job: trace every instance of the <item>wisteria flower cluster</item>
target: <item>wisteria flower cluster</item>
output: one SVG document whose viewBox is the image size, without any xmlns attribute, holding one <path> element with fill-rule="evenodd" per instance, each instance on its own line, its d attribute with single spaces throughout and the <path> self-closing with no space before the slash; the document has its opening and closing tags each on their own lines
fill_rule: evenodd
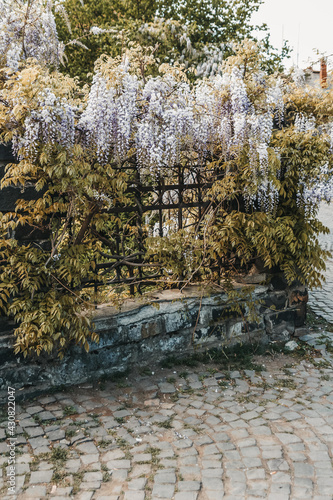
<svg viewBox="0 0 333 500">
<path fill-rule="evenodd" d="M 196 73 L 198 77 L 205 77 L 214 76 L 218 74 L 222 75 L 222 70 L 221 66 L 224 60 L 225 54 L 225 47 L 223 43 L 219 46 L 214 45 L 210 46 L 205 46 L 202 51 L 203 53 L 203 60 L 198 63 L 196 67 Z"/>
<path fill-rule="evenodd" d="M 95 146 L 99 161 L 107 163 L 111 155 L 120 160 L 125 158 L 131 146 L 130 139 L 134 131 L 133 127 L 138 114 L 138 106 L 137 102 L 139 87 L 139 82 L 137 77 L 126 72 L 124 64 L 120 71 L 120 76 L 115 85 L 111 85 L 99 74 L 95 75 L 93 81 L 86 108 L 81 117 L 78 123 L 78 127 L 84 131 L 86 143 Z"/>
<path fill-rule="evenodd" d="M 302 132 L 306 133 L 307 132 L 311 132 L 315 131 L 316 127 L 315 119 L 314 116 L 307 116 L 303 114 L 297 114 L 295 118 L 295 128 L 298 132 Z"/>
<path fill-rule="evenodd" d="M 66 149 L 70 152 L 72 147 L 74 146 L 76 129 L 75 128 L 78 109 L 63 96 L 56 95 L 53 89 L 47 88 L 35 92 L 35 106 L 26 117 L 24 123 L 23 132 L 19 129 L 14 130 L 12 138 L 12 146 L 14 154 L 20 159 L 28 157 L 30 160 L 35 161 L 37 157 L 40 145 L 50 146 L 59 145 Z"/>
<path fill-rule="evenodd" d="M 123 161 L 134 146 L 139 164 L 142 168 L 159 169 L 172 165 L 179 161 L 182 153 L 190 150 L 196 152 L 200 160 L 211 154 L 218 145 L 223 145 L 223 154 L 226 159 L 233 157 L 236 151 L 246 146 L 250 147 L 250 159 L 254 169 L 261 169 L 262 173 L 267 173 L 267 148 L 271 139 L 275 107 L 280 118 L 283 112 L 281 101 L 282 91 L 278 92 L 278 83 L 267 95 L 266 109 L 258 113 L 248 97 L 246 88 L 240 68 L 234 68 L 231 73 L 201 81 L 192 86 L 184 79 L 171 72 L 159 77 L 150 79 L 146 82 L 130 73 L 130 68 L 122 67 L 118 79 L 110 81 L 99 73 L 95 75 L 89 96 L 87 106 L 78 123 L 79 128 L 84 132 L 87 143 L 96 145 L 99 160 L 107 163 L 112 157 Z"/>
<path fill-rule="evenodd" d="M 312 208 L 323 200 L 327 202 L 331 202 L 333 195 L 333 180 L 328 163 L 325 163 L 320 169 L 317 175 L 315 175 L 310 184 L 301 179 L 297 196 L 297 202 L 298 206 L 302 207 L 306 215 L 310 214 Z"/>
<path fill-rule="evenodd" d="M 133 68 L 130 55 L 116 65 L 102 62 L 98 65 L 90 90 L 80 110 L 66 97 L 60 96 L 49 86 L 36 93 L 34 109 L 26 116 L 23 127 L 14 131 L 13 144 L 15 153 L 35 159 L 39 144 L 59 145 L 69 150 L 77 143 L 95 155 L 100 164 L 105 165 L 110 162 L 122 163 L 129 157 L 135 155 L 138 166 L 147 175 L 159 173 L 167 176 L 169 168 L 186 158 L 197 164 L 202 164 L 216 153 L 227 162 L 246 156 L 252 177 L 246 184 L 244 196 L 249 206 L 255 206 L 267 211 L 273 211 L 278 199 L 279 179 L 279 151 L 271 147 L 273 128 L 281 127 L 284 117 L 284 99 L 287 91 L 281 79 L 270 80 L 261 72 L 253 76 L 251 81 L 260 88 L 260 105 L 254 100 L 244 75 L 244 67 L 234 66 L 220 75 L 198 80 L 191 85 L 180 67 L 161 68 L 161 76 L 146 78 Z M 294 128 L 297 133 L 318 132 L 314 117 L 300 113 L 296 116 Z M 273 155 L 276 161 L 269 161 Z M 306 192 L 300 185 L 300 192 Z M 328 198 L 327 189 L 324 196 Z"/>
<path fill-rule="evenodd" d="M 300 176 L 299 187 L 297 195 L 297 203 L 299 207 L 302 207 L 306 214 L 309 215 L 313 207 L 318 205 L 322 199 L 329 203 L 333 198 L 333 179 L 329 161 L 325 162 L 316 169 L 312 169 L 311 175 L 306 175 L 302 165 L 300 165 Z M 330 152 L 332 155 L 333 143 L 333 123 L 325 127 L 317 127 L 315 117 L 311 114 L 307 115 L 303 113 L 297 113 L 295 119 L 294 126 L 297 133 L 309 134 L 314 137 L 325 131 L 328 143 L 330 147 Z"/>
<path fill-rule="evenodd" d="M 178 41 L 179 45 L 183 48 L 182 53 L 180 60 L 181 62 L 185 62 L 187 56 L 191 55 L 195 55 L 196 51 L 193 47 L 192 44 L 186 23 L 181 23 L 178 21 L 171 19 L 164 20 L 163 18 L 155 17 L 154 21 L 150 23 L 144 23 L 140 26 L 138 30 L 140 33 L 148 35 L 148 37 L 152 37 L 164 41 L 167 39 L 167 32 L 173 35 L 174 39 Z"/>
<path fill-rule="evenodd" d="M 41 62 L 57 66 L 62 59 L 64 50 L 63 44 L 59 42 L 58 38 L 53 10 L 52 0 L 0 0 L 0 63 L 14 70 L 17 70 L 20 62 L 29 58 L 34 58 Z"/>
</svg>

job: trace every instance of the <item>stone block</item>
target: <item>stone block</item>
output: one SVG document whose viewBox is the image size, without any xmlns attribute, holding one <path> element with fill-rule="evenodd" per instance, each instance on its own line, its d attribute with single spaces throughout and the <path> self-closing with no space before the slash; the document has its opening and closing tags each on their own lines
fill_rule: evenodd
<svg viewBox="0 0 333 500">
<path fill-rule="evenodd" d="M 309 332 L 310 332 L 308 327 L 297 327 L 296 329 L 295 327 L 294 336 L 297 337 L 302 337 L 309 334 Z"/>
<path fill-rule="evenodd" d="M 157 497 L 158 498 L 171 500 L 174 494 L 174 488 L 175 490 L 174 484 L 154 484 L 152 494 L 153 497 Z"/>
<path fill-rule="evenodd" d="M 198 496 L 198 493 L 195 491 L 183 491 L 181 492 L 177 492 L 175 495 L 175 500 L 197 500 Z"/>
<path fill-rule="evenodd" d="M 196 320 L 196 315 L 193 314 L 193 311 L 189 311 L 185 306 L 182 311 L 175 311 L 172 315 L 167 313 L 164 317 L 165 329 L 165 333 L 169 334 L 187 328 L 194 327 Z"/>
<path fill-rule="evenodd" d="M 28 498 L 46 498 L 46 487 L 44 486 L 39 486 L 31 485 L 25 492 L 25 497 Z"/>
<path fill-rule="evenodd" d="M 265 309 L 269 308 L 273 306 L 276 310 L 282 310 L 286 308 L 288 304 L 288 295 L 286 291 L 277 291 L 272 293 L 272 292 L 267 294 L 263 299 L 263 301 L 265 305 Z"/>
<path fill-rule="evenodd" d="M 30 483 L 31 484 L 46 483 L 50 483 L 53 475 L 53 471 L 52 470 L 50 471 L 36 471 L 31 472 Z"/>
<path fill-rule="evenodd" d="M 213 322 L 223 322 L 233 318 L 237 318 L 238 317 L 238 313 L 231 308 L 224 305 L 219 305 L 221 306 L 215 307 L 212 310 L 212 316 Z M 245 308 L 244 311 L 245 313 Z"/>
<path fill-rule="evenodd" d="M 213 326 L 208 326 L 198 325 L 194 333 L 193 338 L 193 343 L 196 344 L 212 343 L 214 342 L 223 340 L 227 335 L 227 330 L 225 322 L 224 324 L 221 324 Z"/>
<path fill-rule="evenodd" d="M 145 323 L 141 325 L 141 337 L 144 338 L 152 337 L 156 335 L 160 335 L 163 334 L 165 329 L 164 326 L 163 318 L 157 318 L 156 320 Z"/>
</svg>

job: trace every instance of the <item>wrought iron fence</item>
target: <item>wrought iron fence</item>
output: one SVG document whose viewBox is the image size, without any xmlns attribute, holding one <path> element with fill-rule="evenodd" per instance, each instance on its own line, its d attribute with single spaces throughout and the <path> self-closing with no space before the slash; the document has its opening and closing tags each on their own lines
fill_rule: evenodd
<svg viewBox="0 0 333 500">
<path fill-rule="evenodd" d="M 148 250 L 149 237 L 162 238 L 180 230 L 195 231 L 200 239 L 200 229 L 211 203 L 207 198 L 207 193 L 215 181 L 223 176 L 214 166 L 195 164 L 190 159 L 186 165 L 176 165 L 167 169 L 167 175 L 163 175 L 162 171 L 148 174 L 143 174 L 135 162 L 127 161 L 121 168 L 127 175 L 126 203 L 115 202 L 109 207 L 101 210 L 109 222 L 108 229 L 100 232 L 92 223 L 89 229 L 102 245 L 102 251 L 97 252 L 92 267 L 92 278 L 83 280 L 80 285 L 72 286 L 73 290 L 94 286 L 96 292 L 104 286 L 128 286 L 131 294 L 141 293 L 144 287 L 165 280 L 167 272 Z M 32 185 L 23 195 L 18 188 L 10 187 L 1 191 L 0 202 L 2 212 L 15 211 L 15 203 L 18 198 L 33 199 L 39 196 Z M 0 166 L 4 167 L 6 163 L 13 161 L 9 146 L 0 146 Z M 29 234 L 29 241 L 35 244 L 39 236 L 34 232 L 30 236 L 31 228 L 26 228 Z M 181 287 L 182 276 L 178 276 L 176 280 Z M 36 243 L 41 247 L 41 240 Z M 47 248 L 44 242 L 43 248 Z"/>
<path fill-rule="evenodd" d="M 211 204 L 206 198 L 207 191 L 212 187 L 214 181 L 222 176 L 215 169 L 191 164 L 187 166 L 176 165 L 168 170 L 167 181 L 161 172 L 149 177 L 142 174 L 134 164 L 123 167 L 128 170 L 129 180 L 126 192 L 128 202 L 123 205 L 117 204 L 101 212 L 109 215 L 112 221 L 109 234 L 101 234 L 93 228 L 91 230 L 108 251 L 100 253 L 103 260 L 95 263 L 95 281 L 85 281 L 84 286 L 94 286 L 96 291 L 102 285 L 128 285 L 132 295 L 136 291 L 141 292 L 144 286 L 151 285 L 166 277 L 166 271 L 161 269 L 160 263 L 153 259 L 151 255 L 147 257 L 147 245 L 150 237 L 166 237 L 172 232 L 191 229 L 199 233 L 200 227 Z M 178 277 L 180 286 L 183 277 Z"/>
</svg>

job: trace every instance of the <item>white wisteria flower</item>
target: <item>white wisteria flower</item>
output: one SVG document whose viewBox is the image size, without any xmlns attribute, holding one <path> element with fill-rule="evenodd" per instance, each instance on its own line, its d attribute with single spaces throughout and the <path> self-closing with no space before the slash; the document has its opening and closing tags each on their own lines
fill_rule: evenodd
<svg viewBox="0 0 333 500">
<path fill-rule="evenodd" d="M 57 66 L 63 59 L 64 47 L 58 38 L 53 10 L 53 5 L 52 0 L 0 0 L 0 63 L 14 70 L 18 70 L 19 62 L 31 58 L 37 59 L 40 63 L 44 63 Z"/>
</svg>

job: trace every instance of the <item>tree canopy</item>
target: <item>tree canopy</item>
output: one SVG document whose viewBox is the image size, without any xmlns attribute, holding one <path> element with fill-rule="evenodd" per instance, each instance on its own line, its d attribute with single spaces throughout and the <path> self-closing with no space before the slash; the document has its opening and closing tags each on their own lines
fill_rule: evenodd
<svg viewBox="0 0 333 500">
<path fill-rule="evenodd" d="M 267 31 L 266 25 L 256 26 L 251 22 L 251 16 L 260 6 L 262 0 L 242 0 L 202 1 L 194 0 L 173 2 L 157 0 L 137 2 L 125 2 L 114 0 L 98 1 L 86 0 L 83 5 L 80 0 L 66 0 L 63 5 L 68 15 L 69 24 L 59 11 L 57 18 L 57 25 L 60 38 L 64 43 L 69 43 L 72 38 L 82 41 L 86 48 L 77 44 L 68 46 L 66 51 L 68 59 L 65 69 L 72 76 L 78 76 L 85 81 L 86 75 L 93 72 L 94 61 L 104 53 L 113 56 L 119 55 L 128 42 L 136 42 L 142 45 L 156 45 L 156 57 L 162 62 L 172 63 L 178 61 L 188 66 L 198 67 L 202 68 L 202 63 L 206 63 L 205 74 L 213 74 L 220 62 L 234 52 L 233 44 L 248 38 L 255 39 L 257 30 Z M 263 43 L 267 54 L 266 61 L 262 60 L 265 67 L 273 71 L 282 67 L 281 62 L 288 53 L 286 46 L 280 53 L 271 46 L 268 32 Z M 70 22 L 71 32 L 68 27 Z"/>
</svg>

